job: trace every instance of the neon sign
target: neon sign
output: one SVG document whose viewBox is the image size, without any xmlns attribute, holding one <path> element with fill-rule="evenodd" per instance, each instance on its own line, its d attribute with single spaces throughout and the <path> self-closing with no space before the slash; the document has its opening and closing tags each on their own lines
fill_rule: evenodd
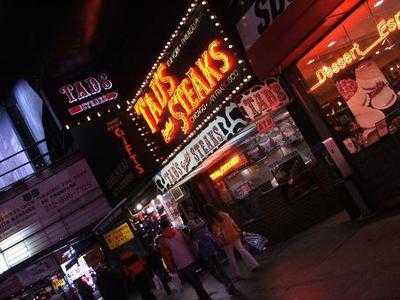
<svg viewBox="0 0 400 300">
<path fill-rule="evenodd" d="M 244 165 L 245 162 L 239 154 L 236 154 L 232 156 L 225 162 L 216 170 L 209 175 L 210 178 L 215 181 L 231 172 L 232 170 L 241 166 Z"/>
<path fill-rule="evenodd" d="M 100 73 L 95 76 L 88 77 L 86 79 L 67 84 L 58 89 L 59 93 L 65 96 L 67 101 L 69 105 L 73 105 L 68 109 L 69 114 L 73 116 L 103 104 L 110 101 L 117 99 L 118 93 L 114 91 L 108 91 L 113 88 L 113 84 L 106 73 Z M 96 98 L 92 98 L 92 96 L 100 94 L 100 92 L 104 94 Z M 81 102 L 77 105 L 76 102 Z M 82 102 L 84 100 L 88 101 Z"/>
<path fill-rule="evenodd" d="M 117 118 L 116 118 L 111 121 L 107 123 L 107 130 L 112 133 L 121 141 L 123 148 L 132 164 L 136 172 L 140 175 L 144 174 L 145 170 L 143 166 L 137 157 L 137 155 L 134 151 L 134 149 L 132 145 L 129 141 L 127 137 L 127 135 L 125 131 L 122 127 L 122 122 Z"/>
<path fill-rule="evenodd" d="M 225 46 L 221 40 L 214 40 L 195 62 L 194 66 L 190 67 L 182 80 L 178 80 L 175 76 L 169 73 L 168 67 L 165 63 L 161 63 L 150 82 L 148 91 L 138 99 L 133 108 L 136 114 L 142 117 L 146 122 L 152 133 L 161 132 L 163 138 L 166 143 L 170 143 L 176 139 L 177 135 L 181 132 L 186 135 L 192 131 L 193 127 L 193 122 L 191 117 L 196 111 L 209 97 L 219 85 L 235 68 L 237 64 L 236 56 L 228 49 Z"/>
<path fill-rule="evenodd" d="M 353 43 L 352 48 L 344 53 L 335 61 L 328 66 L 325 65 L 321 68 L 316 71 L 316 76 L 318 81 L 309 91 L 313 91 L 319 87 L 335 75 L 339 73 L 357 60 L 359 60 L 363 58 L 375 48 L 383 42 L 392 33 L 400 29 L 400 11 L 398 11 L 393 17 L 386 20 L 380 21 L 377 25 L 377 29 L 379 36 L 377 40 L 376 40 L 365 49 L 363 51 L 358 43 Z"/>
</svg>

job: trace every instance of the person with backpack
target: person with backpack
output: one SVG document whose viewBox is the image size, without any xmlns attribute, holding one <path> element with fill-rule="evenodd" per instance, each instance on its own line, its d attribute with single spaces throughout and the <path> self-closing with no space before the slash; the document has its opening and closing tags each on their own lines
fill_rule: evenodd
<svg viewBox="0 0 400 300">
<path fill-rule="evenodd" d="M 195 259 L 188 241 L 185 235 L 181 230 L 173 228 L 167 218 L 163 218 L 161 221 L 162 235 L 160 242 L 160 251 L 169 272 L 173 274 L 177 272 L 182 279 L 190 284 L 194 289 L 200 300 L 210 300 L 211 298 L 208 294 L 203 285 L 200 278 L 196 272 L 195 267 Z"/>
<path fill-rule="evenodd" d="M 239 228 L 232 218 L 226 213 L 218 210 L 209 204 L 204 207 L 204 212 L 207 220 L 212 228 L 212 231 L 215 237 L 223 246 L 228 259 L 233 271 L 234 278 L 238 279 L 242 279 L 237 262 L 235 256 L 234 250 L 236 249 L 242 257 L 245 263 L 250 269 L 251 271 L 255 271 L 259 268 L 259 264 L 256 260 L 248 251 L 243 245 L 241 241 L 241 232 Z"/>
</svg>

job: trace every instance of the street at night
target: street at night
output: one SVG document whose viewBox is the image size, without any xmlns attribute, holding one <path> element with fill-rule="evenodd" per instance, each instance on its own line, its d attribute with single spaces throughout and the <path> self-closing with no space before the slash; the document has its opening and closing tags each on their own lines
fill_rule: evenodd
<svg viewBox="0 0 400 300">
<path fill-rule="evenodd" d="M 400 199 L 400 0 L 204 0 L 158 1 L 106 0 L 0 0 L 0 29 L 3 43 L 0 52 L 0 300 L 185 300 L 238 299 L 307 300 L 399 299 Z"/>
</svg>

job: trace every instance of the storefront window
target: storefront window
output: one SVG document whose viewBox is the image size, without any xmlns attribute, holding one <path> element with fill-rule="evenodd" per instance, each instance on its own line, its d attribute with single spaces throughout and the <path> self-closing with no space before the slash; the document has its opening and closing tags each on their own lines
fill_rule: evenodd
<svg viewBox="0 0 400 300">
<path fill-rule="evenodd" d="M 400 84 L 400 2 L 396 0 L 370 0 L 365 2 L 298 62 L 297 66 L 304 79 L 308 92 L 318 104 L 324 117 L 339 141 L 343 144 L 350 154 L 354 154 L 377 142 L 385 136 L 395 133 L 400 126 L 399 104 Z"/>
<path fill-rule="evenodd" d="M 254 129 L 237 147 L 247 159 L 246 165 L 232 172 L 223 178 L 224 182 L 233 195 L 235 199 L 244 199 L 254 192 L 266 192 L 276 187 L 290 183 L 293 187 L 301 181 L 302 173 L 307 171 L 306 165 L 312 160 L 313 156 L 310 149 L 305 141 L 303 136 L 287 110 L 282 108 L 272 116 L 274 126 L 267 133 L 261 133 Z"/>
</svg>

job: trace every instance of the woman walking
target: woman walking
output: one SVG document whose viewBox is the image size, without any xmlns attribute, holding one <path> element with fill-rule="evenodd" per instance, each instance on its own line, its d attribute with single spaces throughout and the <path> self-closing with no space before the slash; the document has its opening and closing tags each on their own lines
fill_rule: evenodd
<svg viewBox="0 0 400 300">
<path fill-rule="evenodd" d="M 209 230 L 206 221 L 193 211 L 187 211 L 188 220 L 187 225 L 190 230 L 191 235 L 197 254 L 200 258 L 211 274 L 214 278 L 226 287 L 229 294 L 239 294 L 239 292 L 234 285 L 231 278 L 227 275 L 222 264 L 220 262 L 218 256 L 218 251 L 216 243 Z"/>
<path fill-rule="evenodd" d="M 247 250 L 243 245 L 240 238 L 240 230 L 232 218 L 227 213 L 220 211 L 216 209 L 210 205 L 205 205 L 204 212 L 206 217 L 212 229 L 213 233 L 215 237 L 223 246 L 228 259 L 233 271 L 234 278 L 241 279 L 242 277 L 240 274 L 239 268 L 235 257 L 234 250 L 235 249 L 239 252 L 243 259 L 245 263 L 250 269 L 252 272 L 259 268 L 259 264 L 256 260 Z"/>
</svg>

